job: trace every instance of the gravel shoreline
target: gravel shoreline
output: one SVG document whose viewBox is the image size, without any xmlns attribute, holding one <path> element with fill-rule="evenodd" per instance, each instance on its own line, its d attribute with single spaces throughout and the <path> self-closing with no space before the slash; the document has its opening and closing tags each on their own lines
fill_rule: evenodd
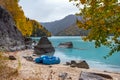
<svg viewBox="0 0 120 80">
<path fill-rule="evenodd" d="M 23 50 L 25 51 L 11 52 L 10 52 L 6 54 L 7 56 L 12 55 L 14 55 L 17 59 L 17 60 L 11 61 L 8 62 L 8 66 L 12 68 L 17 68 L 18 64 L 18 58 L 20 60 L 21 66 L 18 72 L 19 73 L 18 76 L 15 77 L 11 80 L 79 80 L 80 76 L 81 73 L 84 72 L 88 72 L 97 73 L 110 75 L 113 79 L 104 79 L 107 80 L 120 80 L 120 73 L 109 72 L 107 71 L 102 71 L 94 69 L 89 69 L 75 68 L 77 67 L 73 68 L 68 66 L 62 65 L 64 64 L 49 65 L 37 64 L 33 62 L 29 61 L 28 61 L 22 56 L 31 56 L 33 52 L 33 50 Z M 63 79 L 63 76 L 61 79 L 61 75 L 65 75 L 65 79 Z"/>
</svg>

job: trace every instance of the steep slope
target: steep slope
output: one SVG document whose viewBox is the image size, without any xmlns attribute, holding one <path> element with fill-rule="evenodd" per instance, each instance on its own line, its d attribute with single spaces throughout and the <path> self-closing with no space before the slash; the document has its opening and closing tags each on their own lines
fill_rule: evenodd
<svg viewBox="0 0 120 80">
<path fill-rule="evenodd" d="M 77 18 L 80 20 L 82 20 L 82 17 L 78 16 L 80 17 L 78 17 L 74 15 L 69 15 L 64 18 L 63 19 L 52 22 L 42 23 L 40 24 L 42 25 L 49 31 L 53 34 L 51 35 L 56 35 L 60 32 L 67 28 L 76 23 Z"/>
</svg>

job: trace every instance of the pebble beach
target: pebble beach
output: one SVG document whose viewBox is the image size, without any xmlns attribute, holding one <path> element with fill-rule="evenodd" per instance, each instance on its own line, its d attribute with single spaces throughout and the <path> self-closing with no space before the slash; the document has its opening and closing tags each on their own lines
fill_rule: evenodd
<svg viewBox="0 0 120 80">
<path fill-rule="evenodd" d="M 102 71 L 94 69 L 87 69 L 79 68 L 75 67 L 73 68 L 69 66 L 67 66 L 63 64 L 48 65 L 38 64 L 34 63 L 36 62 L 26 60 L 23 56 L 32 56 L 33 52 L 33 50 L 29 49 L 31 50 L 27 50 L 15 52 L 7 52 L 7 54 L 5 54 L 6 56 L 13 55 L 16 57 L 16 60 L 10 60 L 7 62 L 8 66 L 14 69 L 16 69 L 19 63 L 17 62 L 20 62 L 20 66 L 21 65 L 19 69 L 18 70 L 18 75 L 10 78 L 9 80 L 81 80 L 80 78 L 82 73 L 85 72 L 96 73 L 108 75 L 112 77 L 112 79 L 106 78 L 103 79 L 106 80 L 120 80 L 120 73 L 110 72 L 106 71 Z M 6 80 L 7 79 L 1 78 L 2 80 Z M 90 79 L 84 79 L 87 80 L 92 80 Z M 96 80 L 98 79 L 93 79 Z"/>
</svg>

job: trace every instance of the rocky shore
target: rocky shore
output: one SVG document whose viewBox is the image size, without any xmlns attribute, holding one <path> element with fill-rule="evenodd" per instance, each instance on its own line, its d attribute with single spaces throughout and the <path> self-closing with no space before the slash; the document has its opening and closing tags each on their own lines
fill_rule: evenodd
<svg viewBox="0 0 120 80">
<path fill-rule="evenodd" d="M 15 56 L 16 60 L 9 60 L 7 63 L 9 67 L 16 69 L 19 63 L 18 62 L 19 60 L 21 65 L 18 71 L 18 75 L 16 76 L 14 76 L 9 79 L 7 79 L 8 80 L 120 80 L 120 73 L 107 72 L 94 69 L 86 69 L 74 67 L 67 66 L 62 64 L 53 65 L 49 65 L 37 64 L 31 61 L 26 60 L 24 57 L 25 56 L 32 56 L 34 51 L 32 50 L 23 50 L 25 51 L 12 52 L 8 52 L 4 54 L 7 56 L 11 55 Z M 87 72 L 87 75 L 92 73 L 101 75 L 104 78 L 102 79 L 87 79 L 87 76 L 86 79 L 81 79 L 81 77 L 85 77 L 85 76 Z M 6 80 L 5 78 L 6 77 L 1 77 L 0 79 L 5 80 Z"/>
</svg>

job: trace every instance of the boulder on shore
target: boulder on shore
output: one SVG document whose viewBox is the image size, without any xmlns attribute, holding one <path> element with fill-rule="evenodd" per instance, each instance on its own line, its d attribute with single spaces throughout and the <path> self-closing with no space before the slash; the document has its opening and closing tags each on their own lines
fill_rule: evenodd
<svg viewBox="0 0 120 80">
<path fill-rule="evenodd" d="M 63 48 L 73 48 L 73 43 L 71 42 L 63 42 L 65 43 L 60 43 L 58 46 L 58 47 Z"/>
<path fill-rule="evenodd" d="M 113 79 L 110 75 L 101 73 L 88 72 L 84 72 L 82 71 L 80 75 L 79 80 L 113 80 Z"/>
<path fill-rule="evenodd" d="M 16 58 L 14 56 L 10 55 L 9 58 L 9 60 L 16 60 Z"/>
<path fill-rule="evenodd" d="M 48 39 L 48 38 L 44 36 L 43 38 L 42 36 L 38 43 L 34 48 L 34 53 L 38 55 L 44 55 L 42 54 L 52 53 L 52 55 L 55 51 L 55 50 L 52 44 Z"/>
<path fill-rule="evenodd" d="M 66 65 L 70 65 L 70 67 L 74 67 L 81 68 L 89 69 L 89 66 L 85 60 L 75 61 L 76 60 L 71 60 L 71 62 L 66 62 Z"/>
<path fill-rule="evenodd" d="M 32 49 L 32 44 L 33 42 L 31 38 L 29 37 L 24 37 L 25 44 L 25 48 L 28 49 Z"/>
<path fill-rule="evenodd" d="M 21 33 L 17 28 L 13 19 L 11 15 L 6 9 L 1 6 L 0 7 L 0 50 L 9 51 L 13 51 L 25 49 L 24 39 Z"/>
</svg>

